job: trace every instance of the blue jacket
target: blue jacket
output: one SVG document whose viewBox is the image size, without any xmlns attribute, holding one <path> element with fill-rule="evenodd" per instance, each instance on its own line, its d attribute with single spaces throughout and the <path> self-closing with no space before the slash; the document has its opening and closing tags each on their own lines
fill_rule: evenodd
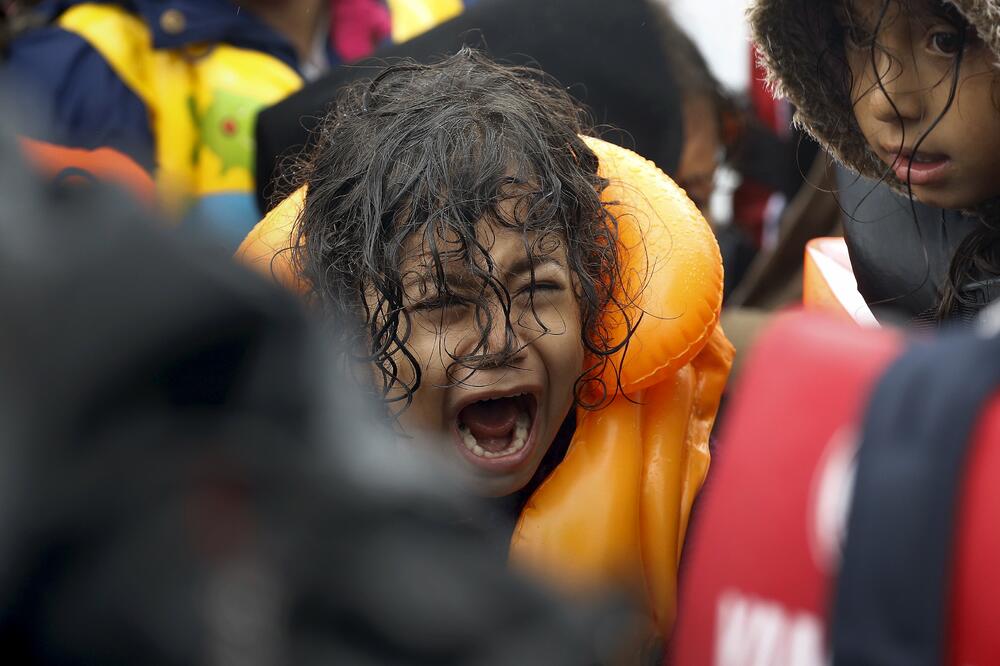
<svg viewBox="0 0 1000 666">
<path fill-rule="evenodd" d="M 260 218 L 254 195 L 255 152 L 254 133 L 257 112 L 287 96 L 302 85 L 302 71 L 292 44 L 233 0 L 46 0 L 38 8 L 47 26 L 21 34 L 12 42 L 5 70 L 14 79 L 31 117 L 39 128 L 34 138 L 76 148 L 110 147 L 129 155 L 152 174 L 169 209 L 176 217 L 206 223 L 232 250 Z M 462 10 L 472 0 L 386 0 L 392 13 L 394 34 L 413 34 Z M 331 64 L 340 60 L 331 47 L 327 54 Z"/>
<path fill-rule="evenodd" d="M 46 0 L 37 9 L 47 21 L 46 27 L 25 32 L 12 42 L 5 68 L 17 87 L 30 118 L 35 121 L 34 137 L 58 144 L 82 148 L 111 147 L 128 154 L 156 177 L 159 165 L 158 133 L 149 101 L 97 47 L 101 44 L 59 24 L 67 12 L 84 5 L 101 5 L 124 10 L 140 19 L 148 30 L 153 51 L 180 51 L 204 45 L 224 44 L 266 55 L 300 75 L 296 52 L 288 41 L 253 15 L 228 0 Z M 177 207 L 184 218 L 204 220 L 233 247 L 259 218 L 251 188 L 235 185 L 194 192 L 186 205 Z M 256 107 L 240 129 L 250 149 L 242 151 L 240 159 L 253 161 L 251 124 L 255 119 Z M 248 179 L 253 172 L 253 164 L 239 165 L 248 167 Z M 337 58 L 331 50 L 331 61 Z"/>
</svg>

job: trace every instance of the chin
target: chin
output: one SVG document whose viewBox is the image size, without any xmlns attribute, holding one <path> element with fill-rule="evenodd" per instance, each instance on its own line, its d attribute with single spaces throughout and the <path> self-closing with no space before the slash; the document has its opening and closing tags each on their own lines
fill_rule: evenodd
<svg viewBox="0 0 1000 666">
<path fill-rule="evenodd" d="M 486 477 L 481 474 L 475 474 L 471 481 L 472 488 L 476 495 L 486 498 L 499 498 L 514 494 L 528 485 L 539 465 L 535 463 L 529 469 L 519 470 L 499 476 Z"/>
<path fill-rule="evenodd" d="M 482 497 L 491 499 L 505 497 L 514 494 L 525 486 L 528 482 L 510 482 L 494 480 L 486 481 L 479 480 L 474 489 L 476 494 Z"/>
<path fill-rule="evenodd" d="M 976 204 L 967 201 L 962 197 L 956 197 L 953 192 L 943 191 L 928 191 L 914 187 L 913 190 L 914 199 L 923 204 L 931 207 L 952 210 L 959 210 L 972 208 Z"/>
<path fill-rule="evenodd" d="M 927 206 L 949 210 L 973 210 L 989 198 L 985 196 L 979 196 L 976 192 L 963 191 L 953 186 L 944 185 L 939 187 L 913 186 L 913 193 L 914 199 Z"/>
</svg>

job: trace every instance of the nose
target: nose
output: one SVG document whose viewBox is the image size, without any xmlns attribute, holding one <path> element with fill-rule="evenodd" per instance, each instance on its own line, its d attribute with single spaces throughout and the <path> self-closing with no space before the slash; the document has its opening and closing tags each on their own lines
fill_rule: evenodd
<svg viewBox="0 0 1000 666">
<path fill-rule="evenodd" d="M 479 311 L 471 313 L 472 323 L 471 334 L 466 336 L 463 355 L 471 356 L 475 365 L 482 369 L 502 367 L 517 363 L 524 356 L 526 347 L 522 339 L 521 326 L 511 320 L 517 313 L 509 312 L 499 303 L 494 301 Z"/>
<path fill-rule="evenodd" d="M 900 58 L 884 50 L 876 49 L 872 56 L 871 68 L 873 76 L 869 83 L 868 106 L 873 118 L 884 123 L 902 124 L 906 126 L 921 119 L 923 115 L 923 97 L 918 72 L 914 62 L 905 62 Z"/>
<path fill-rule="evenodd" d="M 516 321 L 511 320 L 517 316 L 517 312 L 506 312 L 498 306 L 491 309 L 493 317 L 493 324 L 489 330 L 489 334 L 487 352 L 494 358 L 498 364 L 507 365 L 515 363 L 524 356 L 525 345 L 523 341 L 521 328 Z"/>
</svg>

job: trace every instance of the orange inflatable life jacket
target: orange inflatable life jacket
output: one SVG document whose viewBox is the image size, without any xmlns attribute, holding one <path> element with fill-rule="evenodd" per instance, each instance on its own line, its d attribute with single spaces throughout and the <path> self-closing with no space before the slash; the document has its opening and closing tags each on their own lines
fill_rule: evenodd
<svg viewBox="0 0 1000 666">
<path fill-rule="evenodd" d="M 840 319 L 846 319 L 866 327 L 880 327 L 870 308 L 859 291 L 857 281 L 854 275 L 845 239 L 840 237 L 822 237 L 813 239 L 806 244 L 803 275 L 803 304 L 805 309 L 825 312 Z"/>
<path fill-rule="evenodd" d="M 709 437 L 733 357 L 733 349 L 718 324 L 722 300 L 722 264 L 718 246 L 708 224 L 682 190 L 651 162 L 630 151 L 589 136 L 585 140 L 598 157 L 600 174 L 611 182 L 602 197 L 617 221 L 625 288 L 638 295 L 631 304 L 633 321 L 643 314 L 625 355 L 614 360 L 620 369 L 621 392 L 605 407 L 596 411 L 578 410 L 576 430 L 565 458 L 529 499 L 518 521 L 510 545 L 511 562 L 572 593 L 588 593 L 619 585 L 642 591 L 660 634 L 668 636 L 675 618 L 677 568 L 693 502 L 704 481 L 710 460 Z M 293 232 L 306 195 L 302 188 L 269 213 L 246 238 L 237 252 L 238 259 L 298 291 L 306 289 L 287 256 Z M 611 327 L 625 326 L 619 313 Z"/>
<path fill-rule="evenodd" d="M 20 146 L 22 151 L 32 165 L 44 176 L 51 179 L 61 178 L 71 182 L 76 179 L 85 180 L 90 178 L 119 185 L 128 191 L 144 204 L 151 205 L 155 203 L 156 190 L 152 179 L 144 169 L 126 155 L 110 148 L 86 149 L 69 148 L 27 138 L 20 138 Z"/>
</svg>

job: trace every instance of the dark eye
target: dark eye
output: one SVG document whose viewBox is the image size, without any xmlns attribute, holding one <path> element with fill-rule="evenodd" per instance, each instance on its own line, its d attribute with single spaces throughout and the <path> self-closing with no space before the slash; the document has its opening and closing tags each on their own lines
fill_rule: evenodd
<svg viewBox="0 0 1000 666">
<path fill-rule="evenodd" d="M 526 286 L 517 293 L 517 296 L 521 297 L 526 296 L 532 293 L 545 292 L 555 292 L 560 291 L 564 288 L 563 285 L 554 281 L 546 280 L 535 282 L 533 290 L 531 286 Z"/>
<path fill-rule="evenodd" d="M 456 310 L 467 305 L 466 299 L 462 299 L 450 294 L 442 294 L 417 303 L 410 306 L 410 310 L 416 312 L 431 312 L 445 310 Z"/>
<path fill-rule="evenodd" d="M 930 50 L 938 54 L 948 56 L 954 56 L 962 49 L 962 39 L 960 34 L 956 32 L 942 32 L 934 32 L 930 37 Z"/>
</svg>

